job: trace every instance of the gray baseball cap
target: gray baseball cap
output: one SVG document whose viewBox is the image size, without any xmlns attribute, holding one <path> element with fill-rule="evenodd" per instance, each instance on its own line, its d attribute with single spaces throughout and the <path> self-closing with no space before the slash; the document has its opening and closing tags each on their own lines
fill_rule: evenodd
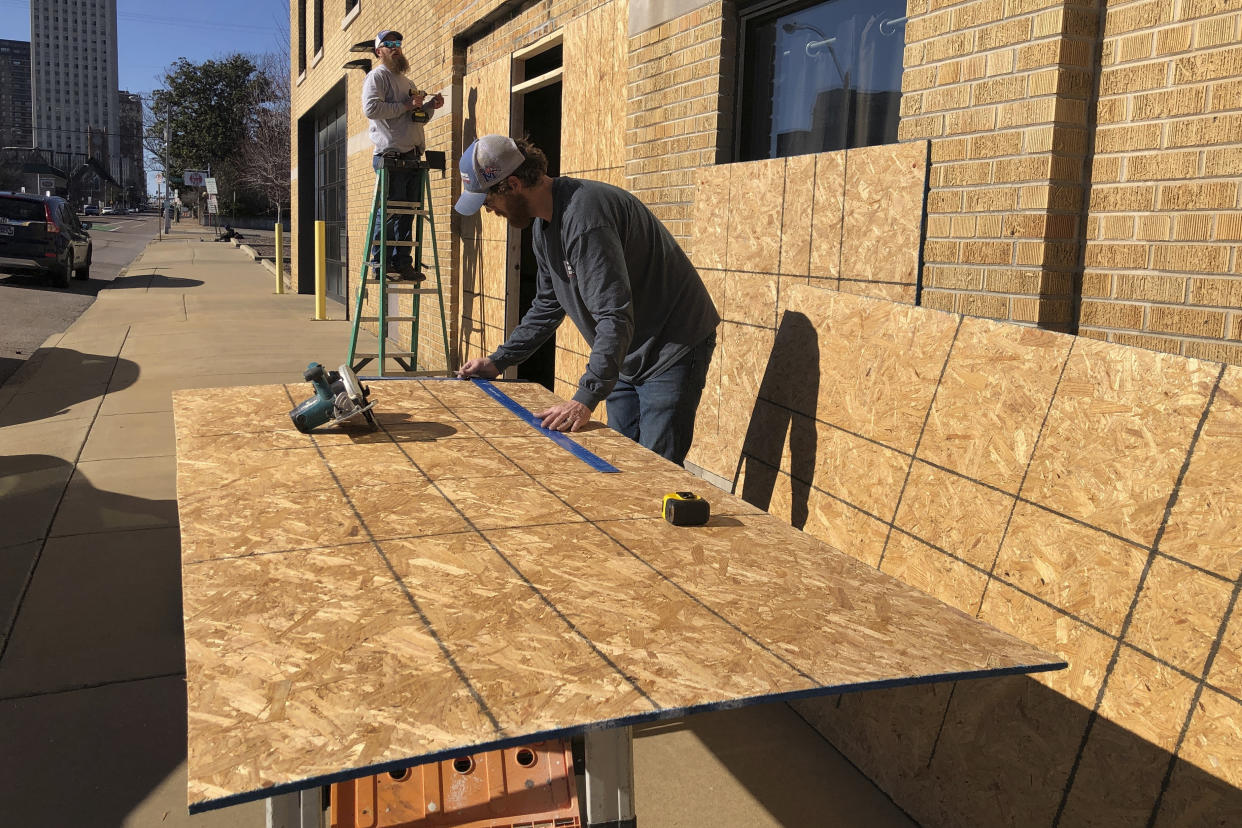
<svg viewBox="0 0 1242 828">
<path fill-rule="evenodd" d="M 507 179 L 525 161 L 525 157 L 511 138 L 493 133 L 482 137 L 472 143 L 462 155 L 459 166 L 463 184 L 463 191 L 455 205 L 456 211 L 463 215 L 474 215 L 481 209 L 490 189 L 498 183 Z"/>
</svg>

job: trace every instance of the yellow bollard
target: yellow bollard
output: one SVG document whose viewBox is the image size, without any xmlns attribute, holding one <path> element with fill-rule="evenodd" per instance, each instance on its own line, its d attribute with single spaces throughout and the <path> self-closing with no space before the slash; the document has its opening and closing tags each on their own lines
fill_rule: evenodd
<svg viewBox="0 0 1242 828">
<path fill-rule="evenodd" d="M 276 294 L 282 294 L 285 292 L 283 274 L 283 245 L 282 226 L 279 222 L 275 224 L 274 234 L 275 246 L 276 282 Z"/>
<path fill-rule="evenodd" d="M 318 219 L 315 224 L 315 321 L 321 321 L 326 320 L 326 222 Z"/>
</svg>

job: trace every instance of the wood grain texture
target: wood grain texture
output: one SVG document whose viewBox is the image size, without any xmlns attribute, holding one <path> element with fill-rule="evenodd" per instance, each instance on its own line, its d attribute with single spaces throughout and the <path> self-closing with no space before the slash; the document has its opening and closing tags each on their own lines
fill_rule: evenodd
<svg viewBox="0 0 1242 828">
<path fill-rule="evenodd" d="M 842 258 L 840 279 L 852 281 L 855 292 L 912 303 L 920 256 L 921 226 L 927 174 L 927 146 L 923 141 L 855 148 L 846 152 L 845 205 L 842 232 Z"/>
<path fill-rule="evenodd" d="M 686 472 L 602 427 L 573 438 L 622 468 L 618 475 L 599 475 L 526 424 L 527 434 L 502 427 L 516 418 L 471 382 L 372 382 L 383 435 L 403 424 L 443 422 L 444 437 L 383 443 L 371 432 L 338 427 L 281 441 L 294 447 L 216 456 L 220 444 L 198 438 L 204 411 L 225 435 L 284 418 L 295 398 L 281 386 L 246 391 L 276 411 L 223 411 L 220 389 L 176 392 L 174 408 L 181 444 L 184 611 L 189 709 L 189 801 L 196 810 L 388 767 L 535 738 L 540 734 L 650 719 L 749 701 L 970 675 L 1045 669 L 1057 660 L 917 591 L 726 494 L 710 494 L 715 516 L 705 528 L 676 528 L 657 517 L 662 493 L 694 484 Z M 203 468 L 243 476 L 248 462 L 270 474 L 275 455 L 287 457 L 305 482 L 322 480 L 311 469 L 327 470 L 333 486 L 303 491 L 291 471 L 272 484 L 291 483 L 279 495 L 244 485 L 216 488 Z M 507 383 L 501 387 L 529 407 L 554 398 L 541 387 Z"/>
</svg>

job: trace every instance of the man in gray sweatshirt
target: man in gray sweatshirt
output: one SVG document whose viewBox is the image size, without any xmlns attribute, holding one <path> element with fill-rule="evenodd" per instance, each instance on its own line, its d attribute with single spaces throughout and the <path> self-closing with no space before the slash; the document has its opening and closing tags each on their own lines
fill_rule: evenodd
<svg viewBox="0 0 1242 828">
<path fill-rule="evenodd" d="M 665 227 L 640 200 L 624 190 L 600 182 L 547 175 L 547 158 L 532 143 L 490 134 L 474 142 L 462 156 L 460 167 L 464 187 L 455 209 L 468 216 L 485 207 L 517 228 L 531 227 L 538 270 L 536 298 L 518 326 L 492 355 L 468 360 L 457 372 L 458 377 L 496 377 L 508 366 L 522 362 L 549 338 L 568 314 L 592 349 L 573 399 L 537 413 L 543 427 L 563 431 L 580 431 L 599 402 L 606 399 L 609 426 L 677 464 L 682 464 L 691 445 L 695 416 L 716 340 L 719 315 L 697 271 Z"/>
<path fill-rule="evenodd" d="M 374 50 L 380 63 L 367 74 L 363 85 L 362 98 L 364 115 L 370 120 L 369 135 L 374 145 L 373 168 L 378 169 L 381 156 L 417 161 L 425 148 L 424 124 L 444 102 L 440 94 L 429 98 L 404 75 L 410 67 L 402 51 L 402 34 L 393 30 L 382 30 L 376 36 Z M 388 199 L 398 201 L 420 201 L 423 170 L 390 169 L 388 173 Z M 413 268 L 410 248 L 389 247 L 389 261 L 386 272 L 395 279 L 421 280 L 425 277 Z M 388 215 L 387 237 L 389 241 L 411 241 L 412 215 Z M 379 239 L 380 229 L 377 222 L 374 238 Z"/>
</svg>

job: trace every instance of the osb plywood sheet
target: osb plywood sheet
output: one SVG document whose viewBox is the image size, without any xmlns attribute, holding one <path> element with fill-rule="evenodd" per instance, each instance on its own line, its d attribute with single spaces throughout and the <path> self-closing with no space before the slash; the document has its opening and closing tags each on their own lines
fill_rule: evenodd
<svg viewBox="0 0 1242 828">
<path fill-rule="evenodd" d="M 1072 342 L 1071 336 L 966 316 L 963 321 L 929 417 L 919 455 L 930 461 L 1007 492 L 1016 493 L 1029 461 Z M 998 372 L 1005 377 L 1004 383 L 994 380 Z"/>
<path fill-rule="evenodd" d="M 714 169 L 727 171 L 730 183 L 728 206 L 728 238 L 726 268 L 735 271 L 774 273 L 779 270 L 782 221 L 784 202 L 785 159 L 778 158 L 730 165 Z"/>
<path fill-rule="evenodd" d="M 803 155 L 786 159 L 781 231 L 780 236 L 780 271 L 785 274 L 804 275 L 809 274 L 812 217 L 814 208 L 816 155 Z"/>
<path fill-rule="evenodd" d="M 927 178 L 927 144 L 921 141 L 849 149 L 846 154 L 845 210 L 843 220 L 841 278 L 913 287 L 917 280 L 922 220 Z"/>
<path fill-rule="evenodd" d="M 562 109 L 567 115 L 561 122 L 561 172 L 566 175 L 624 167 L 624 154 L 628 44 L 628 2 L 609 2 L 570 22 L 565 31 L 563 52 Z"/>
<path fill-rule="evenodd" d="M 693 213 L 693 237 L 687 251 L 696 267 L 722 270 L 726 267 L 730 206 L 730 178 L 727 167 L 699 167 L 695 174 L 696 183 Z"/>
<path fill-rule="evenodd" d="M 912 452 L 920 434 L 958 323 L 956 316 L 925 311 L 888 302 L 798 286 L 790 286 L 789 312 L 803 314 L 818 334 L 821 358 L 818 366 L 819 418 L 867 439 L 872 439 L 904 452 Z"/>
<path fill-rule="evenodd" d="M 1076 340 L 1047 418 L 1044 434 L 1034 454 L 1022 496 L 1147 546 L 1153 541 L 1177 477 L 1219 371 L 1216 364 L 1080 338 Z"/>
<path fill-rule="evenodd" d="M 718 303 L 717 307 L 722 319 L 761 327 L 772 328 L 775 324 L 777 297 L 777 280 L 769 274 L 729 271 L 724 274 L 723 303 Z"/>
<path fill-rule="evenodd" d="M 908 304 L 914 304 L 917 292 L 915 284 L 897 284 L 871 281 L 867 280 L 854 280 L 843 278 L 837 281 L 837 289 L 843 292 L 883 299 Z"/>
<path fill-rule="evenodd" d="M 686 472 L 603 427 L 573 438 L 622 469 L 618 475 L 597 474 L 470 383 L 450 381 L 371 382 L 379 431 L 336 428 L 294 437 L 286 412 L 307 394 L 304 384 L 246 389 L 246 411 L 220 404 L 238 395 L 215 389 L 176 392 L 187 667 L 189 799 L 195 809 L 214 806 L 563 731 L 679 715 L 689 710 L 868 685 L 1046 669 L 1057 661 L 843 554 L 730 496 L 711 494 L 715 516 L 706 528 L 675 528 L 657 517 L 662 493 L 693 484 Z M 286 434 L 267 450 L 228 452 L 205 436 Z M 500 387 L 531 410 L 557 399 L 538 385 L 504 384 Z M 218 485 L 238 474 L 264 480 L 264 487 Z M 306 491 L 317 470 L 329 471 L 332 485 Z"/>
<path fill-rule="evenodd" d="M 1231 580 L 1242 574 L 1242 487 L 1238 486 L 1238 462 L 1242 455 L 1242 369 L 1229 365 L 1225 370 L 1201 434 L 1191 458 L 1175 504 L 1161 540 L 1161 551 Z"/>
<path fill-rule="evenodd" d="M 844 195 L 845 181 L 845 152 L 817 154 L 815 164 L 813 207 L 811 219 L 810 260 L 809 275 L 814 277 L 836 279 L 840 277 L 842 226 L 845 207 Z"/>
<path fill-rule="evenodd" d="M 852 714 L 874 695 L 801 705 L 840 748 L 922 822 L 949 825 L 985 808 L 1001 824 L 1043 824 L 1063 810 L 1063 822 L 1177 824 L 1171 813 L 1197 824 L 1229 824 L 1218 815 L 1242 811 L 1242 795 L 1224 785 L 1242 743 L 1242 623 L 1235 614 L 1242 491 L 1235 469 L 1242 452 L 1242 374 L 1235 368 L 847 295 L 814 287 L 781 286 L 779 326 L 799 346 L 782 350 L 779 332 L 752 412 L 735 489 L 750 502 L 865 561 L 1068 660 L 1068 670 L 957 687 L 947 711 L 892 704 L 888 718 Z M 901 502 L 894 519 L 867 496 L 895 487 Z M 927 752 L 906 761 L 910 733 L 930 733 Z M 785 351 L 818 355 L 818 366 L 792 360 Z M 839 434 L 869 448 L 842 450 Z M 1194 698 L 1213 700 L 1211 715 Z M 1193 790 L 1209 805 L 1193 805 Z"/>
</svg>

